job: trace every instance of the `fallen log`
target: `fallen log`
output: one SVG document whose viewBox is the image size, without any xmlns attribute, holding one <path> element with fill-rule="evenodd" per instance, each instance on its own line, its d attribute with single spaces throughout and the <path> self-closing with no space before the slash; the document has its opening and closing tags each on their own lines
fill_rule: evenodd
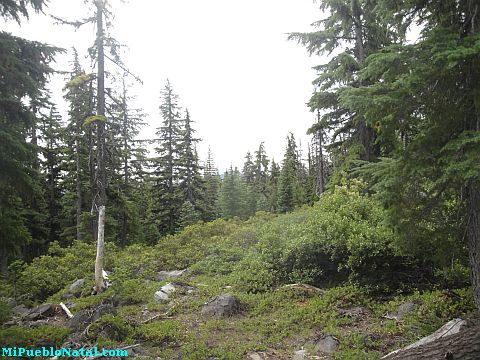
<svg viewBox="0 0 480 360">
<path fill-rule="evenodd" d="M 480 322 L 470 323 L 460 319 L 454 319 L 432 334 L 405 348 L 397 350 L 381 358 L 383 360 L 458 360 L 476 360 L 480 359 Z"/>
</svg>

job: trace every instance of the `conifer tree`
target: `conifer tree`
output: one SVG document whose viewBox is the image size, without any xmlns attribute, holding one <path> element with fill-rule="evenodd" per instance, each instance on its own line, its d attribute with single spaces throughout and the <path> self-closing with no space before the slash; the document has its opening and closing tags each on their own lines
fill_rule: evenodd
<svg viewBox="0 0 480 360">
<path fill-rule="evenodd" d="M 203 221 L 211 221 L 217 219 L 217 203 L 218 199 L 221 180 L 216 167 L 215 166 L 212 153 L 210 147 L 209 147 L 207 159 L 204 170 L 204 181 L 205 185 L 204 192 L 204 212 Z"/>
<path fill-rule="evenodd" d="M 273 212 L 271 213 L 276 213 L 278 208 L 278 182 L 280 175 L 280 168 L 272 158 L 269 174 L 267 185 L 267 193 L 268 207 L 269 205 L 268 211 Z"/>
<path fill-rule="evenodd" d="M 247 216 L 246 185 L 239 170 L 231 166 L 230 169 L 225 172 L 220 190 L 218 202 L 219 209 L 218 211 L 222 218 L 229 219 L 235 217 L 245 218 Z"/>
<path fill-rule="evenodd" d="M 247 185 L 252 186 L 254 185 L 255 168 L 255 164 L 253 162 L 253 158 L 250 152 L 251 151 L 248 151 L 245 157 L 245 161 L 242 172 L 243 178 Z"/>
<path fill-rule="evenodd" d="M 195 130 L 192 127 L 192 122 L 188 110 L 186 110 L 186 115 L 183 126 L 183 137 L 179 149 L 179 171 L 178 175 L 179 179 L 179 188 L 182 194 L 183 200 L 181 214 L 182 221 L 186 226 L 200 219 L 201 215 L 205 211 L 204 206 L 204 182 L 200 172 L 201 170 L 199 163 L 198 155 L 196 149 L 196 144 L 200 140 L 194 137 Z M 193 213 L 187 214 L 188 210 Z"/>
<path fill-rule="evenodd" d="M 292 211 L 295 207 L 303 204 L 304 200 L 303 187 L 302 189 L 303 166 L 299 160 L 299 154 L 297 150 L 297 145 L 293 134 L 290 134 L 287 138 L 287 145 L 283 163 L 279 178 L 278 179 L 278 212 L 284 213 Z"/>
<path fill-rule="evenodd" d="M 84 125 L 84 121 L 94 113 L 94 91 L 93 86 L 94 74 L 86 74 L 80 64 L 77 51 L 73 48 L 73 56 L 72 69 L 69 82 L 65 86 L 65 100 L 69 103 L 68 118 L 63 136 L 65 143 L 63 158 L 64 163 L 62 167 L 65 172 L 62 183 L 62 207 L 63 211 L 62 218 L 62 242 L 67 244 L 74 239 L 82 240 L 89 237 L 93 238 L 87 219 L 90 218 L 89 211 L 91 204 L 90 171 L 89 163 L 90 143 L 93 136 L 93 124 Z"/>
<path fill-rule="evenodd" d="M 480 309 L 480 179 L 479 162 L 480 104 L 478 96 L 480 92 L 480 49 L 477 45 L 480 34 L 479 2 L 469 0 L 436 2 L 412 1 L 396 2 L 385 0 L 381 2 L 382 16 L 392 24 L 398 24 L 407 29 L 413 19 L 418 19 L 422 31 L 417 43 L 393 45 L 369 56 L 360 78 L 363 86 L 359 88 L 352 87 L 345 90 L 342 95 L 342 105 L 366 118 L 369 122 L 377 124 L 379 141 L 388 141 L 394 145 L 389 157 L 377 163 L 364 166 L 360 173 L 369 179 L 372 187 L 383 200 L 390 214 L 390 219 L 402 241 L 401 247 L 410 253 L 419 251 L 431 257 L 432 248 L 436 250 L 435 259 L 452 260 L 452 254 L 456 253 L 460 261 L 464 246 L 468 249 L 475 303 Z M 442 249 L 449 250 L 442 254 Z"/>
<path fill-rule="evenodd" d="M 160 234 L 172 234 L 178 229 L 178 217 L 180 208 L 183 202 L 178 180 L 179 170 L 179 158 L 181 150 L 181 143 L 183 139 L 182 122 L 180 115 L 180 108 L 178 104 L 178 95 L 175 94 L 169 80 L 165 86 L 161 93 L 162 97 L 162 102 L 160 109 L 163 120 L 162 126 L 157 129 L 158 146 L 155 150 L 157 154 L 154 164 L 155 168 L 154 172 L 155 176 L 154 194 L 157 202 L 155 212 L 159 226 L 159 230 Z"/>
<path fill-rule="evenodd" d="M 35 157 L 36 151 L 33 145 L 27 142 L 27 137 L 32 136 L 32 129 L 36 126 L 34 122 L 36 110 L 26 105 L 26 101 L 35 104 L 44 100 L 46 92 L 45 85 L 49 75 L 53 72 L 49 65 L 58 49 L 36 42 L 29 41 L 16 37 L 4 32 L 0 32 L 0 64 L 2 81 L 0 83 L 0 169 L 0 246 L 0 271 L 5 274 L 8 261 L 19 255 L 32 238 L 31 229 L 37 226 L 35 217 L 29 217 L 33 212 L 38 213 L 30 200 L 37 198 L 43 201 L 43 195 L 33 165 L 38 161 Z M 30 7 L 35 11 L 41 11 L 45 1 L 24 1 L 20 2 L 0 2 L 0 16 L 7 20 L 12 19 L 20 23 L 22 17 L 28 17 Z"/>
<path fill-rule="evenodd" d="M 326 18 L 313 24 L 318 30 L 311 33 L 291 33 L 289 38 L 297 41 L 306 47 L 310 54 L 330 54 L 334 51 L 338 52 L 328 63 L 315 67 L 319 74 L 314 83 L 318 88 L 310 100 L 309 105 L 312 111 L 321 110 L 323 114 L 322 120 L 313 126 L 311 131 L 316 132 L 318 127 L 325 130 L 324 123 L 333 133 L 333 142 L 330 146 L 331 151 L 342 158 L 343 162 L 358 158 L 369 161 L 375 160 L 380 154 L 373 125 L 369 123 L 359 114 L 342 105 L 341 101 L 342 87 L 347 86 L 357 87 L 363 85 L 358 76 L 359 71 L 364 67 L 367 56 L 398 39 L 402 39 L 404 35 L 393 31 L 385 22 L 377 10 L 378 1 L 364 0 L 327 0 L 321 2 L 320 9 L 329 14 Z"/>
<path fill-rule="evenodd" d="M 60 203 L 61 193 L 60 185 L 62 166 L 62 154 L 64 150 L 64 146 L 62 137 L 61 122 L 62 118 L 52 105 L 49 116 L 43 117 L 41 126 L 42 150 L 42 172 L 46 178 L 44 182 L 44 192 L 46 200 L 48 215 L 48 221 L 47 225 L 48 231 L 47 242 L 60 241 L 61 229 L 60 215 L 62 211 L 61 201 Z"/>
</svg>

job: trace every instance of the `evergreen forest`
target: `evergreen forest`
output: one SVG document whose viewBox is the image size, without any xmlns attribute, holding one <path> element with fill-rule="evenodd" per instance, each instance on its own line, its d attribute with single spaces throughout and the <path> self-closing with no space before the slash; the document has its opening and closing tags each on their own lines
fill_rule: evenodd
<svg viewBox="0 0 480 360">
<path fill-rule="evenodd" d="M 270 143 L 261 140 L 253 149 L 245 146 L 243 159 L 231 159 L 231 167 L 219 169 L 213 150 L 202 156 L 199 146 L 225 134 L 209 133 L 210 139 L 197 136 L 204 119 L 195 117 L 170 79 L 158 84 L 157 114 L 146 114 L 134 90 L 143 81 L 123 58 L 123 45 L 115 37 L 116 17 L 117 0 L 67 0 L 90 13 L 87 18 L 67 19 L 55 15 L 55 7 L 46 0 L 0 0 L 0 14 L 4 25 L 14 23 L 21 27 L 31 19 L 46 17 L 60 29 L 90 27 L 90 48 L 82 49 L 73 43 L 69 49 L 26 39 L 3 29 L 0 33 L 0 341 L 2 357 L 96 359 L 96 349 L 119 349 L 129 353 L 105 355 L 112 358 L 216 360 L 220 359 L 480 359 L 480 57 L 480 1 L 471 0 L 317 0 L 310 32 L 286 32 L 282 36 L 316 61 L 311 96 L 303 101 L 312 121 L 303 131 L 310 141 L 305 145 L 290 131 L 278 140 L 284 150 L 282 154 L 267 153 Z M 71 59 L 61 88 L 52 89 L 52 78 L 59 75 L 57 58 L 67 55 Z M 75 354 L 58 354 L 53 350 L 64 348 Z M 40 349 L 54 349 L 46 355 L 33 353 Z M 232 98 L 232 111 L 243 102 Z M 211 94 L 196 94 L 213 103 Z M 175 58 L 166 48 L 163 56 Z M 61 102 L 51 92 L 62 93 Z"/>
</svg>

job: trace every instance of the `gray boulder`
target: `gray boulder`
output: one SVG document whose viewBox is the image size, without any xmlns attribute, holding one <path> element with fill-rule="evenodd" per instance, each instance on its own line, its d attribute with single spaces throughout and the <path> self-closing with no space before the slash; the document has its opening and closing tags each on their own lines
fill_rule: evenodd
<svg viewBox="0 0 480 360">
<path fill-rule="evenodd" d="M 71 293 L 75 294 L 80 293 L 85 284 L 85 279 L 79 279 L 70 285 L 69 290 Z"/>
<path fill-rule="evenodd" d="M 75 295 L 70 293 L 65 294 L 61 295 L 61 300 L 70 300 L 75 298 Z"/>
<path fill-rule="evenodd" d="M 201 314 L 206 316 L 221 317 L 226 317 L 231 316 L 238 312 L 239 308 L 239 304 L 236 298 L 229 294 L 223 294 L 214 298 L 202 306 Z"/>
<path fill-rule="evenodd" d="M 307 359 L 306 354 L 307 354 L 306 350 L 299 350 L 294 352 L 293 360 L 303 360 Z"/>
<path fill-rule="evenodd" d="M 402 318 L 405 316 L 410 314 L 414 312 L 417 306 L 415 303 L 411 302 L 407 302 L 402 304 L 398 307 L 396 315 L 398 319 Z"/>
<path fill-rule="evenodd" d="M 315 346 L 315 353 L 328 354 L 332 354 L 338 350 L 339 346 L 339 340 L 333 336 L 331 335 L 327 335 L 318 341 Z"/>
<path fill-rule="evenodd" d="M 265 358 L 263 357 L 258 353 L 256 352 L 250 352 L 248 353 L 247 354 L 247 360 L 262 360 Z"/>
<path fill-rule="evenodd" d="M 166 302 L 170 299 L 169 298 L 168 294 L 167 294 L 160 290 L 160 291 L 155 292 L 154 297 L 154 298 L 157 303 Z"/>
<path fill-rule="evenodd" d="M 29 321 L 34 321 L 48 317 L 53 316 L 55 311 L 55 306 L 51 304 L 43 304 L 29 311 L 23 315 L 22 320 Z"/>
<path fill-rule="evenodd" d="M 174 279 L 179 277 L 183 275 L 187 270 L 188 269 L 184 269 L 182 270 L 162 271 L 158 272 L 158 273 L 155 278 L 158 281 L 163 281 L 169 279 Z"/>
<path fill-rule="evenodd" d="M 29 312 L 30 311 L 25 305 L 21 304 L 17 306 L 15 306 L 12 310 L 12 312 L 16 315 L 23 315 Z"/>
<path fill-rule="evenodd" d="M 170 299 L 170 295 L 182 288 L 187 288 L 179 284 L 172 283 L 168 283 L 160 288 L 161 289 L 154 294 L 154 298 L 157 303 L 169 301 Z"/>
<path fill-rule="evenodd" d="M 79 331 L 83 331 L 88 325 L 96 321 L 104 315 L 109 314 L 116 314 L 116 310 L 113 306 L 109 304 L 104 304 L 106 305 L 101 305 L 96 308 L 83 310 L 74 315 L 74 317 L 70 319 L 67 326 L 75 332 Z"/>
</svg>

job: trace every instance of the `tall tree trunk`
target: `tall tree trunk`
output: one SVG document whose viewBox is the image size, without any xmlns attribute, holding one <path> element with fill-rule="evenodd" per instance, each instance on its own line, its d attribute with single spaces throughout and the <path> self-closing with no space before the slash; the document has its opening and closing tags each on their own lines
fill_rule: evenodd
<svg viewBox="0 0 480 360">
<path fill-rule="evenodd" d="M 467 234 L 469 257 L 471 268 L 471 277 L 473 288 L 474 300 L 478 309 L 480 309 L 480 188 L 477 183 L 472 183 L 467 187 L 468 201 L 468 217 Z"/>
<path fill-rule="evenodd" d="M 317 135 L 317 144 L 318 148 L 317 155 L 318 156 L 317 163 L 318 168 L 317 181 L 317 196 L 320 196 L 325 190 L 325 172 L 324 167 L 323 144 L 323 129 L 320 128 L 317 132 L 316 137 Z M 320 124 L 320 111 L 321 110 L 317 109 L 317 123 Z"/>
<path fill-rule="evenodd" d="M 3 244 L 0 244 L 0 276 L 6 277 L 8 273 L 8 259 L 7 250 L 5 244 L 1 243 Z"/>
<path fill-rule="evenodd" d="M 75 152 L 76 174 L 76 193 L 77 197 L 76 202 L 76 240 L 82 240 L 81 229 L 82 202 L 82 193 L 81 178 L 80 171 L 81 173 L 80 152 L 80 143 L 79 134 L 77 132 L 75 142 Z M 77 130 L 79 133 L 79 128 Z"/>
<path fill-rule="evenodd" d="M 480 179 L 472 180 L 467 186 L 468 206 L 467 238 L 471 271 L 471 277 L 474 299 L 476 307 L 480 310 Z M 480 88 L 479 84 L 480 76 L 480 69 L 479 71 L 480 62 L 478 58 L 474 58 L 471 63 L 466 83 L 471 86 L 473 98 L 473 112 L 470 118 L 471 119 L 468 128 L 480 133 Z M 473 37 L 478 33 L 478 28 L 480 24 L 479 4 L 475 1 L 468 1 L 468 9 L 464 20 L 470 23 L 468 34 Z"/>
<path fill-rule="evenodd" d="M 97 0 L 96 4 L 97 8 L 97 44 L 98 52 L 97 93 L 97 114 L 104 118 L 97 122 L 97 167 L 96 182 L 97 192 L 94 199 L 98 213 L 97 236 L 97 254 L 95 266 L 95 289 L 97 293 L 103 292 L 105 288 L 105 284 L 103 278 L 104 234 L 106 194 L 105 152 L 105 103 L 104 80 L 105 73 L 104 68 L 104 42 L 103 19 L 103 11 L 104 5 L 103 0 Z"/>
<path fill-rule="evenodd" d="M 123 81 L 123 104 L 122 102 L 123 110 L 123 129 L 122 133 L 123 139 L 123 175 L 124 181 L 123 188 L 124 196 L 126 197 L 128 189 L 129 172 L 128 163 L 128 144 L 127 140 L 128 128 L 128 118 L 126 96 L 127 96 L 126 91 L 125 84 Z M 128 223 L 126 210 L 124 205 L 123 210 L 122 208 L 121 223 L 120 244 L 122 247 L 127 245 L 127 235 Z"/>
<path fill-rule="evenodd" d="M 366 56 L 363 38 L 362 10 L 357 0 L 351 0 L 351 7 L 354 31 L 355 35 L 355 54 L 360 68 L 362 68 L 364 64 Z M 364 152 L 362 159 L 368 161 L 372 161 L 376 155 L 374 147 L 375 137 L 375 132 L 373 128 L 367 124 L 363 118 L 358 121 L 358 130 L 360 142 L 363 146 Z M 360 81 L 360 87 L 362 84 Z"/>
<path fill-rule="evenodd" d="M 103 274 L 104 252 L 104 235 L 105 213 L 105 207 L 103 204 L 99 209 L 98 231 L 97 240 L 97 249 L 95 265 L 95 292 L 98 293 L 103 292 L 106 286 L 105 285 Z"/>
</svg>

